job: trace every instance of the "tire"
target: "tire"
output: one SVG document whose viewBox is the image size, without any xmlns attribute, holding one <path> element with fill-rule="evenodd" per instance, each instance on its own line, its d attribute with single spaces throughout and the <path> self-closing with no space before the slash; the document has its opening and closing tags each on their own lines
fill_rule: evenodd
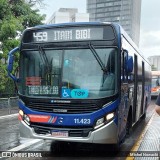
<svg viewBox="0 0 160 160">
<path fill-rule="evenodd" d="M 126 130 L 126 137 L 129 137 L 132 133 L 132 118 L 131 113 L 130 111 L 127 119 Z"/>
<path fill-rule="evenodd" d="M 112 149 L 114 153 L 116 153 L 120 151 L 120 145 L 118 144 L 114 144 L 113 146 L 112 144 Z"/>
<path fill-rule="evenodd" d="M 59 154 L 63 152 L 66 152 L 67 150 L 67 145 L 69 145 L 65 142 L 54 141 L 56 142 L 52 142 L 51 145 L 50 149 L 53 154 Z"/>
<path fill-rule="evenodd" d="M 146 118 L 146 114 L 147 104 L 147 99 L 145 102 L 145 112 L 142 116 L 141 119 L 145 119 Z"/>
<path fill-rule="evenodd" d="M 141 118 L 142 120 L 146 118 L 146 111 L 142 116 Z"/>
</svg>

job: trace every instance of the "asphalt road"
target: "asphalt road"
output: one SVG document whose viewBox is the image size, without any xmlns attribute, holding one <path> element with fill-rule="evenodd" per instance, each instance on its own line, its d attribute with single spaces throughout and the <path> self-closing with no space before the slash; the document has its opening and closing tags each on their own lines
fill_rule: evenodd
<svg viewBox="0 0 160 160">
<path fill-rule="evenodd" d="M 10 118 L 0 119 L 0 151 L 5 151 L 15 147 L 19 145 L 20 145 L 20 139 L 19 132 L 18 119 L 14 117 L 15 118 Z"/>
</svg>

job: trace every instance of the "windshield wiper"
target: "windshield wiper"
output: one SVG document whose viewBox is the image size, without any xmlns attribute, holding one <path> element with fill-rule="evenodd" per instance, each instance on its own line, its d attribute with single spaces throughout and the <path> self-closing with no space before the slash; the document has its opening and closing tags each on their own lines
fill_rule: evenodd
<svg viewBox="0 0 160 160">
<path fill-rule="evenodd" d="M 44 65 L 45 67 L 46 65 L 46 71 L 45 76 L 46 74 L 45 78 L 46 77 L 45 79 L 47 83 L 47 85 L 51 85 L 51 71 L 48 59 L 45 52 L 41 46 L 37 47 L 39 48 L 39 51 L 41 59 Z"/>
<path fill-rule="evenodd" d="M 40 56 L 45 66 L 46 64 L 47 68 L 47 72 L 49 75 L 50 71 L 50 68 L 48 60 L 45 52 L 41 46 L 39 46 L 39 50 Z"/>
<path fill-rule="evenodd" d="M 107 73 L 107 69 L 99 56 L 95 49 L 93 45 L 89 44 L 89 47 L 94 56 L 99 64 L 103 72 Z"/>
</svg>

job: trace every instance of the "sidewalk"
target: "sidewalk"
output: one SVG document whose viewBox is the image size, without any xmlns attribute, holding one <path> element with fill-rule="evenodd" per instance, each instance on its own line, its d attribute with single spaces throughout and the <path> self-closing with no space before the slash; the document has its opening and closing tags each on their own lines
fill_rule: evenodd
<svg viewBox="0 0 160 160">
<path fill-rule="evenodd" d="M 160 116 L 155 112 L 154 112 L 152 117 L 147 127 L 147 129 L 145 133 L 144 132 L 144 136 L 141 141 L 141 142 L 137 151 L 137 154 L 138 152 L 140 156 L 136 156 L 135 155 L 134 160 L 160 160 Z"/>
<path fill-rule="evenodd" d="M 144 137 L 140 146 L 138 149 L 138 151 L 160 151 L 160 116 L 156 113 L 154 111 L 154 114 L 150 123 Z"/>
</svg>

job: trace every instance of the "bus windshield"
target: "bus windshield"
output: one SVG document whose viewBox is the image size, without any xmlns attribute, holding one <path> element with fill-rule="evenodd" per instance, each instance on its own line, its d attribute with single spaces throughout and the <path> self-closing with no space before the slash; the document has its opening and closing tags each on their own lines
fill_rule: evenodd
<svg viewBox="0 0 160 160">
<path fill-rule="evenodd" d="M 20 62 L 21 67 L 20 73 L 20 77 L 21 83 L 19 83 L 19 93 L 26 96 L 38 97 L 41 96 L 45 97 L 66 98 L 72 98 L 70 99 L 79 98 L 99 98 L 111 96 L 117 91 L 117 50 L 114 48 L 98 47 L 100 48 L 95 48 L 95 53 L 91 49 L 89 48 L 52 49 L 40 48 L 34 51 L 28 50 L 23 51 L 21 55 Z M 105 68 L 105 72 L 102 68 L 102 64 Z M 98 60 L 95 56 L 96 53 Z M 102 61 L 100 65 L 99 61 Z"/>
<path fill-rule="evenodd" d="M 153 76 L 152 79 L 152 88 L 155 87 L 156 87 L 160 86 L 160 80 L 159 76 Z"/>
</svg>

